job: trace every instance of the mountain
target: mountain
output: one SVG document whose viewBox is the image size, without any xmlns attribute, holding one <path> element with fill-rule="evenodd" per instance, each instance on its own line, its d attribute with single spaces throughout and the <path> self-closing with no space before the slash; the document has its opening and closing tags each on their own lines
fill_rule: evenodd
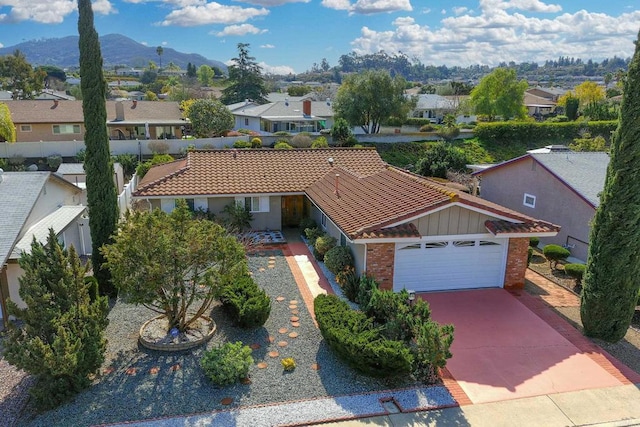
<svg viewBox="0 0 640 427">
<path fill-rule="evenodd" d="M 28 62 L 33 66 L 42 65 L 52 65 L 62 68 L 73 68 L 79 66 L 78 36 L 69 36 L 61 38 L 41 39 L 28 41 L 12 46 L 0 48 L 0 56 L 12 54 L 16 50 L 20 50 L 26 57 Z M 155 47 L 146 46 L 120 34 L 111 34 L 100 37 L 101 50 L 105 68 L 121 65 L 133 67 L 146 67 L 151 60 L 159 65 L 159 59 Z M 179 52 L 170 48 L 163 47 L 162 62 L 163 67 L 171 61 L 185 70 L 189 62 L 197 66 L 203 65 L 216 66 L 223 70 L 227 68 L 222 62 L 208 59 L 198 54 L 190 54 Z"/>
</svg>

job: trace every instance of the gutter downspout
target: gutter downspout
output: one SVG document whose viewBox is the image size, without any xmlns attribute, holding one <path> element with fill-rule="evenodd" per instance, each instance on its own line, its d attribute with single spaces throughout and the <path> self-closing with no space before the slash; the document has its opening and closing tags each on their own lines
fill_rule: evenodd
<svg viewBox="0 0 640 427">
<path fill-rule="evenodd" d="M 3 290 L 6 283 L 7 285 L 7 278 L 6 274 L 7 266 L 8 265 L 4 264 L 0 267 L 0 309 L 2 313 L 2 326 L 5 330 L 8 325 L 8 316 L 6 304 L 5 299 L 4 291 Z"/>
</svg>

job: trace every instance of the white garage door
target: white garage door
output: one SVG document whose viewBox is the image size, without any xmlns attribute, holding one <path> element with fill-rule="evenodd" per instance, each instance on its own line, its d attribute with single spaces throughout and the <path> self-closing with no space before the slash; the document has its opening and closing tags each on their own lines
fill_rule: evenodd
<svg viewBox="0 0 640 427">
<path fill-rule="evenodd" d="M 398 291 L 404 288 L 417 291 L 427 291 L 498 287 L 503 286 L 508 240 L 504 239 L 480 239 L 472 240 L 439 241 L 410 244 L 396 244 L 394 274 L 394 290 Z"/>
</svg>

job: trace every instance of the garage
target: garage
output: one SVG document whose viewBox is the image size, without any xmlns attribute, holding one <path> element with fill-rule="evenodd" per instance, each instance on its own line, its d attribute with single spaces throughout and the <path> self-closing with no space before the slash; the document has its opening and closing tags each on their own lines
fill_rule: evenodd
<svg viewBox="0 0 640 427">
<path fill-rule="evenodd" d="M 395 253 L 394 278 L 394 290 L 398 291 L 404 288 L 418 292 L 463 289 L 503 287 L 508 239 L 483 238 L 481 239 L 468 239 L 396 244 Z"/>
</svg>

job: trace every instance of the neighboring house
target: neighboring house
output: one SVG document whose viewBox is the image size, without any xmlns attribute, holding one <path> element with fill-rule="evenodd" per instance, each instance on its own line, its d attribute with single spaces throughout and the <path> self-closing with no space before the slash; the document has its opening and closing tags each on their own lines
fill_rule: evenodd
<svg viewBox="0 0 640 427">
<path fill-rule="evenodd" d="M 456 102 L 454 100 L 435 94 L 420 94 L 416 96 L 417 98 L 417 102 L 416 106 L 410 114 L 410 117 L 419 118 L 428 118 L 433 123 L 441 123 L 446 115 L 455 113 L 457 106 Z"/>
<path fill-rule="evenodd" d="M 23 308 L 24 304 L 19 295 L 19 278 L 23 273 L 18 261 L 23 251 L 29 252 L 34 237 L 41 242 L 45 242 L 51 227 L 66 247 L 73 245 L 80 256 L 87 256 L 91 251 L 91 241 L 86 207 L 80 204 L 81 190 L 58 176 L 49 172 L 5 172 L 0 175 L 0 228 L 0 301 L 0 321 L 6 324 L 6 299 L 10 299 Z"/>
<path fill-rule="evenodd" d="M 83 190 L 81 203 L 86 204 L 86 173 L 84 169 L 84 164 L 80 163 L 61 163 L 56 172 L 55 173 L 67 181 L 77 186 Z M 124 179 L 124 172 L 121 164 L 117 162 L 113 164 L 114 170 L 114 183 L 116 187 L 117 194 L 120 194 L 123 190 L 125 184 Z"/>
<path fill-rule="evenodd" d="M 562 229 L 557 235 L 541 239 L 542 244 L 559 244 L 569 248 L 572 256 L 580 260 L 586 260 L 588 251 L 590 224 L 599 203 L 599 194 L 603 189 L 609 158 L 608 154 L 603 152 L 587 152 L 557 151 L 551 146 L 546 149 L 546 153 L 534 152 L 474 173 L 473 175 L 481 179 L 481 197 L 531 216 L 560 225 Z"/>
<path fill-rule="evenodd" d="M 16 100 L 5 102 L 11 112 L 11 118 L 16 127 L 17 141 L 22 142 L 84 140 L 84 119 L 82 105 L 82 101 L 40 100 Z M 107 119 L 107 125 L 111 139 L 166 139 L 181 138 L 183 128 L 188 122 L 182 117 L 182 113 L 177 102 L 134 101 L 106 101 Z"/>
<path fill-rule="evenodd" d="M 281 131 L 292 133 L 306 132 L 315 133 L 332 127 L 334 114 L 330 101 L 313 101 L 307 99 L 300 101 L 281 101 L 261 105 L 257 105 L 247 100 L 244 104 L 239 103 L 228 106 L 235 118 L 235 124 L 234 129 L 247 129 L 252 131 L 273 133 Z"/>
<path fill-rule="evenodd" d="M 253 230 L 274 230 L 297 226 L 303 217 L 313 217 L 321 228 L 352 250 L 358 275 L 365 272 L 376 277 L 384 289 L 426 291 L 490 287 L 519 287 L 524 285 L 529 236 L 555 236 L 558 227 L 444 186 L 434 181 L 387 165 L 373 148 L 335 148 L 322 149 L 272 150 L 268 149 L 191 151 L 185 159 L 152 167 L 140 182 L 132 196 L 151 207 L 171 211 L 177 199 L 186 199 L 189 206 L 219 214 L 227 204 L 240 203 L 253 212 Z"/>
<path fill-rule="evenodd" d="M 531 94 L 531 95 L 549 100 L 555 103 L 557 102 L 559 98 L 567 92 L 567 90 L 556 87 L 549 87 L 545 88 L 543 87 L 537 86 L 532 88 L 527 89 L 525 93 Z"/>
<path fill-rule="evenodd" d="M 547 98 L 541 97 L 525 91 L 524 98 L 524 104 L 527 109 L 529 116 L 534 118 L 538 120 L 543 120 L 545 117 L 550 115 L 555 112 L 556 106 L 556 102 Z"/>
</svg>

